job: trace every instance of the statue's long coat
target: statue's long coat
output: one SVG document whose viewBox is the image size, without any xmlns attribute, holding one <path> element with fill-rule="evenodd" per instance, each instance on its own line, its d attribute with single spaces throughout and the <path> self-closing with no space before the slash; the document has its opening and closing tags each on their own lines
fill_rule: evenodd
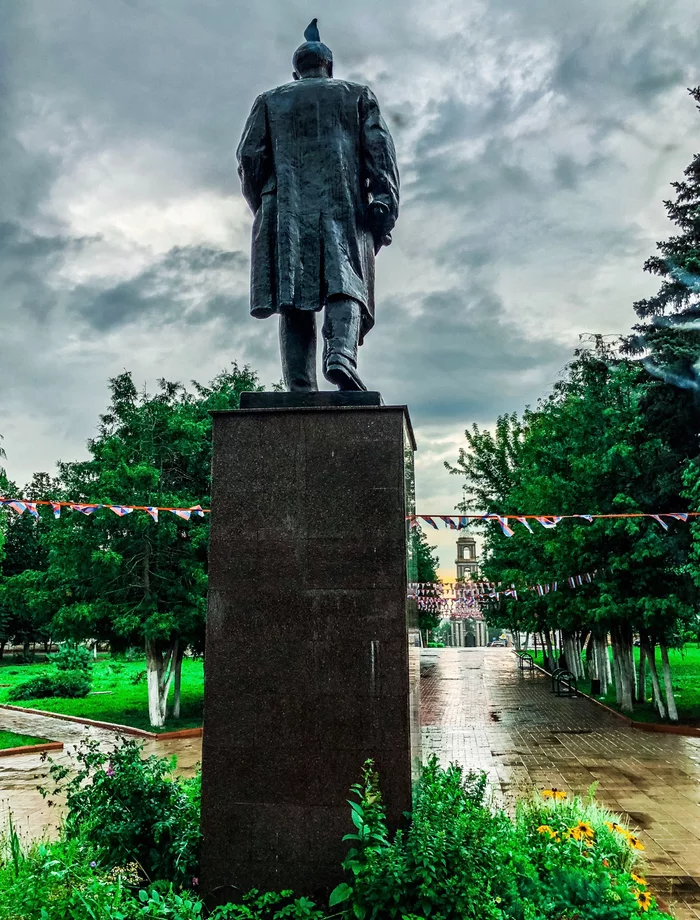
<svg viewBox="0 0 700 920">
<path fill-rule="evenodd" d="M 237 153 L 243 193 L 254 214 L 251 277 L 251 314 L 263 318 L 288 307 L 319 311 L 329 296 L 342 295 L 353 298 L 363 305 L 362 337 L 374 324 L 374 241 L 367 223 L 367 205 L 372 198 L 388 206 L 392 226 L 398 214 L 399 181 L 394 145 L 373 93 L 365 86 L 328 78 L 306 78 L 274 89 L 257 97 L 247 122 Z"/>
</svg>

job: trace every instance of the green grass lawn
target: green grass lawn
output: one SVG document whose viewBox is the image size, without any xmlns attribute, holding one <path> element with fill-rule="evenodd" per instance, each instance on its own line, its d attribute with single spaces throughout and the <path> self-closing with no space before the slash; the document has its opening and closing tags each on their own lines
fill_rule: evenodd
<svg viewBox="0 0 700 920">
<path fill-rule="evenodd" d="M 42 744 L 47 743 L 45 739 L 28 736 L 7 731 L 0 731 L 0 750 L 5 750 L 10 748 Z"/>
<path fill-rule="evenodd" d="M 688 644 L 681 650 L 670 650 L 669 655 L 674 692 L 680 723 L 693 726 L 700 726 L 700 645 Z M 647 668 L 646 694 L 647 702 L 643 704 L 635 704 L 632 719 L 641 722 L 660 722 L 658 712 L 651 702 L 651 682 Z M 596 697 L 612 708 L 622 711 L 615 701 L 615 691 L 611 684 L 606 697 Z M 660 653 L 657 648 L 656 657 L 657 672 L 663 689 L 663 679 Z M 578 684 L 580 691 L 590 695 L 591 686 L 589 680 L 583 679 Z M 536 657 L 536 663 L 543 667 L 543 655 L 540 651 Z M 639 664 L 639 648 L 634 648 L 635 662 Z"/>
<path fill-rule="evenodd" d="M 169 719 L 164 729 L 156 730 L 151 727 L 148 720 L 148 709 L 145 659 L 128 662 L 100 656 L 93 666 L 91 694 L 81 699 L 52 698 L 14 701 L 10 704 L 103 721 L 117 723 L 152 731 L 170 731 L 201 726 L 203 707 L 203 660 L 184 659 L 182 671 L 181 702 L 181 718 L 177 720 Z M 9 658 L 0 662 L 0 703 L 10 702 L 7 698 L 12 686 L 26 681 L 49 668 L 47 663 L 18 664 Z"/>
</svg>

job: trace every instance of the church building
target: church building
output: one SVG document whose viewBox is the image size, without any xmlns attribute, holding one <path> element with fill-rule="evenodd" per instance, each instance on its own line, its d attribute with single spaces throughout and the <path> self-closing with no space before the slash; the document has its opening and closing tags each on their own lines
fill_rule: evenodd
<svg viewBox="0 0 700 920">
<path fill-rule="evenodd" d="M 451 625 L 452 633 L 452 646 L 485 646 L 488 641 L 488 631 L 485 621 L 480 616 L 476 618 L 454 620 Z M 476 578 L 478 566 L 475 537 L 463 535 L 457 539 L 456 580 L 468 582 Z"/>
</svg>

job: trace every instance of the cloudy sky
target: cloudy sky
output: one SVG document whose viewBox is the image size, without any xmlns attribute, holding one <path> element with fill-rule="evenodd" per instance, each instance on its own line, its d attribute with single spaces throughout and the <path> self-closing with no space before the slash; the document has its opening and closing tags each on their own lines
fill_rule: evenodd
<svg viewBox="0 0 700 920">
<path fill-rule="evenodd" d="M 239 191 L 233 156 L 248 109 L 259 92 L 290 79 L 292 54 L 313 15 L 334 53 L 336 75 L 372 85 L 396 141 L 402 178 L 401 214 L 391 248 L 382 252 L 377 267 L 377 325 L 361 352 L 361 374 L 390 403 L 408 403 L 418 438 L 418 510 L 449 513 L 459 499 L 459 482 L 442 468 L 444 459 L 454 460 L 468 424 L 491 425 L 499 413 L 521 409 L 548 391 L 584 332 L 620 333 L 633 322 L 632 303 L 655 289 L 640 267 L 668 228 L 662 202 L 700 145 L 700 118 L 685 88 L 700 83 L 697 48 L 700 13 L 698 0 L 390 0 L 314 5 L 294 0 L 10 0 L 0 11 L 0 418 L 9 475 L 21 482 L 61 460 L 79 458 L 105 404 L 107 378 L 127 368 L 149 386 L 158 378 L 207 380 L 233 360 L 256 368 L 266 385 L 280 379 L 275 320 L 257 321 L 247 315 L 250 216 Z M 446 571 L 454 564 L 453 534 L 435 534 Z"/>
</svg>

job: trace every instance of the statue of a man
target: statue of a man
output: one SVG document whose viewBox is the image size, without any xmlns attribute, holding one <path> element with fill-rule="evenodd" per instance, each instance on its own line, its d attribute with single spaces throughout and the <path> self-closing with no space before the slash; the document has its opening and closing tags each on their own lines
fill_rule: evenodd
<svg viewBox="0 0 700 920">
<path fill-rule="evenodd" d="M 255 216 L 252 235 L 251 314 L 261 319 L 278 313 L 283 376 L 289 391 L 316 391 L 316 313 L 324 309 L 323 376 L 342 390 L 366 390 L 357 372 L 357 349 L 374 323 L 374 260 L 381 246 L 389 244 L 398 213 L 399 181 L 394 145 L 373 93 L 365 86 L 332 78 L 333 57 L 329 48 L 320 41 L 315 19 L 305 32 L 307 40 L 293 54 L 294 81 L 261 94 L 253 105 L 237 153 L 243 193 Z"/>
</svg>

